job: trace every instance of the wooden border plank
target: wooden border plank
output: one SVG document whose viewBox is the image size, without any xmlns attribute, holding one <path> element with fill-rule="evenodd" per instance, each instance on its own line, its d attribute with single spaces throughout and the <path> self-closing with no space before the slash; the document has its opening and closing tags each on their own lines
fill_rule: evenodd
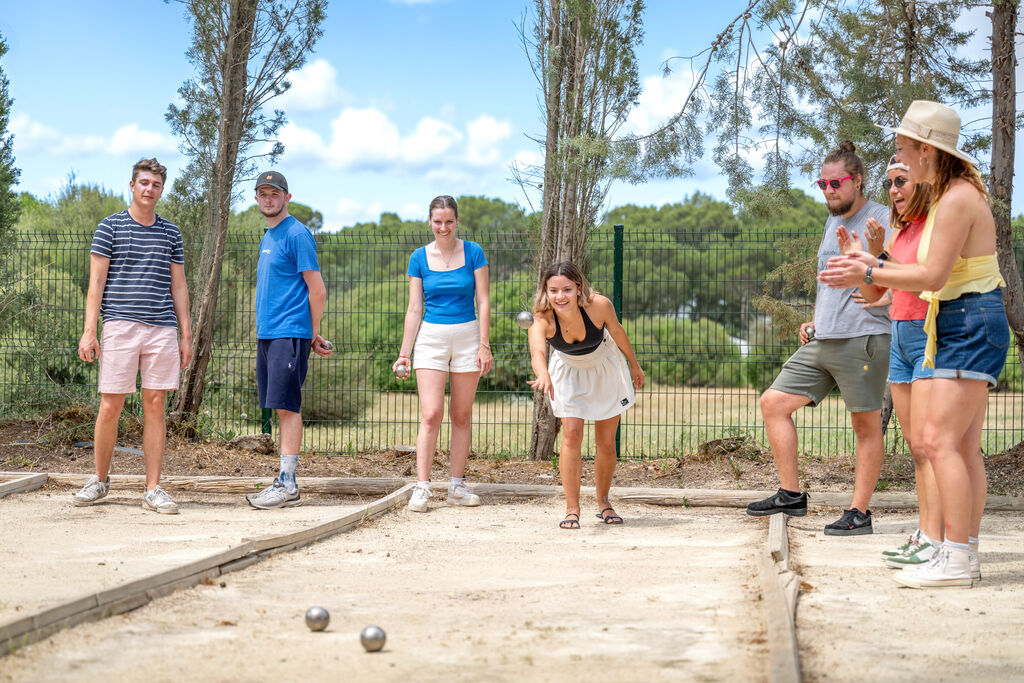
<svg viewBox="0 0 1024 683">
<path fill-rule="evenodd" d="M 789 607 L 789 602 L 780 584 L 779 577 L 776 567 L 767 554 L 758 554 L 758 570 L 762 592 L 762 604 L 765 614 L 766 632 L 769 650 L 770 670 L 770 678 L 773 683 L 798 683 L 801 679 L 799 657 L 795 631 L 794 616 Z"/>
<path fill-rule="evenodd" d="M 48 481 L 48 475 L 45 473 L 34 473 L 0 484 L 0 499 L 16 493 L 31 491 L 41 488 Z"/>
</svg>

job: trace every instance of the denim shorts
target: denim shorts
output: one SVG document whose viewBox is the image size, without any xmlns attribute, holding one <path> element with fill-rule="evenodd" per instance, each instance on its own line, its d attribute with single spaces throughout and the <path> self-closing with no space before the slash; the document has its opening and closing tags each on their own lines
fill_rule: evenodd
<svg viewBox="0 0 1024 683">
<path fill-rule="evenodd" d="M 925 379 L 933 376 L 935 370 L 923 367 L 927 338 L 923 320 L 893 320 L 889 368 L 888 383 L 903 384 L 911 383 L 919 379 Z"/>
<path fill-rule="evenodd" d="M 311 339 L 293 338 L 278 338 L 274 339 L 259 339 L 257 346 L 257 383 L 260 409 L 281 409 L 296 413 L 300 412 L 302 399 L 301 388 L 307 373 L 311 343 Z"/>
<path fill-rule="evenodd" d="M 969 293 L 952 300 L 940 302 L 936 325 L 937 329 L 937 348 L 934 377 L 943 378 L 985 380 L 994 387 L 1007 358 L 1010 336 L 1001 290 L 997 288 L 985 293 Z"/>
</svg>

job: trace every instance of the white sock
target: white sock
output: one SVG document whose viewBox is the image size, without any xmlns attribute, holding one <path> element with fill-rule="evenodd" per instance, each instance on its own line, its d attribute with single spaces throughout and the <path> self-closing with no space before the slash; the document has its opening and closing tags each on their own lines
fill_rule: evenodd
<svg viewBox="0 0 1024 683">
<path fill-rule="evenodd" d="M 429 491 L 430 489 L 430 482 L 431 481 L 428 480 L 424 481 L 418 481 L 416 486 L 419 487 L 423 488 Z"/>
<path fill-rule="evenodd" d="M 959 551 L 964 553 L 969 552 L 969 544 L 953 542 L 946 539 L 945 546 L 949 549 Z"/>
<path fill-rule="evenodd" d="M 970 550 L 974 552 L 978 552 L 979 541 L 978 537 L 969 536 L 968 543 Z"/>
<path fill-rule="evenodd" d="M 450 477 L 450 484 L 449 488 L 452 489 L 456 488 L 456 487 L 464 482 L 464 478 Z"/>
<path fill-rule="evenodd" d="M 280 468 L 278 480 L 285 488 L 288 493 L 294 493 L 297 489 L 296 474 L 298 454 L 286 454 L 282 453 L 280 456 Z"/>
</svg>

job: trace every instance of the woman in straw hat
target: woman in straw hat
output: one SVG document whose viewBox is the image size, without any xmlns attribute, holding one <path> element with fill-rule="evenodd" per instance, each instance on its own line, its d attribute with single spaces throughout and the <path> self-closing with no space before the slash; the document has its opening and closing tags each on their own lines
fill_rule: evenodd
<svg viewBox="0 0 1024 683">
<path fill-rule="evenodd" d="M 997 264 L 995 226 L 975 158 L 957 148 L 961 119 L 954 110 L 938 103 L 918 100 L 910 105 L 898 128 L 882 128 L 896 134 L 897 159 L 908 166 L 911 182 L 930 182 L 935 191 L 918 250 L 918 264 L 889 264 L 860 250 L 831 260 L 818 279 L 831 286 L 846 287 L 865 282 L 920 293 L 928 305 L 925 322 L 927 338 L 924 365 L 935 369 L 922 433 L 922 444 L 934 470 L 944 517 L 945 544 L 928 563 L 894 574 L 897 583 L 916 588 L 972 585 L 980 576 L 976 545 L 987 488 L 980 443 L 989 387 L 995 385 L 1004 364 L 1010 342 L 1000 287 L 1005 286 Z"/>
</svg>

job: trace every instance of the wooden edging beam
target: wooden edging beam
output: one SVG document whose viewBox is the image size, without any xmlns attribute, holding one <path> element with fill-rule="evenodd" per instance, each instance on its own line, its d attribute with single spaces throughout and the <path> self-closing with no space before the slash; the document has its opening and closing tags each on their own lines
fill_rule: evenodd
<svg viewBox="0 0 1024 683">
<path fill-rule="evenodd" d="M 658 505 L 700 507 L 745 507 L 750 503 L 774 494 L 774 491 L 685 489 L 645 487 L 614 487 L 610 493 L 620 501 Z M 299 477 L 298 481 L 303 493 L 346 495 L 384 495 L 411 483 L 406 479 L 390 478 Z M 214 493 L 251 493 L 271 484 L 274 477 L 170 476 L 163 476 L 160 484 L 168 490 Z M 471 483 L 469 488 L 480 495 L 489 496 L 536 498 L 562 496 L 562 487 L 554 485 Z M 917 510 L 917 494 L 908 492 L 876 492 L 872 498 L 872 508 Z M 850 492 L 812 492 L 809 496 L 810 507 L 844 508 L 850 504 Z M 990 511 L 1024 511 L 1024 497 L 987 496 L 985 510 Z M 115 488 L 141 491 L 145 484 L 145 475 L 111 475 L 111 482 Z M 84 485 L 91 475 L 83 474 L 49 473 L 49 480 L 56 484 L 78 487 Z M 431 489 L 440 490 L 447 487 L 447 482 L 434 482 Z M 581 493 L 594 493 L 593 487 L 582 487 Z"/>
<path fill-rule="evenodd" d="M 770 678 L 773 683 L 798 683 L 801 679 L 799 655 L 796 633 L 796 604 L 799 588 L 799 577 L 790 569 L 787 524 L 787 515 L 777 514 L 770 517 L 767 552 L 758 556 L 758 572 L 761 586 L 770 664 Z"/>
<path fill-rule="evenodd" d="M 0 625 L 0 658 L 19 648 L 43 639 L 59 631 L 84 622 L 97 620 L 136 609 L 155 599 L 252 565 L 270 555 L 294 549 L 345 531 L 407 502 L 411 495 L 412 485 L 406 485 L 343 516 L 300 531 L 252 539 L 207 557 L 99 592 L 80 597 Z"/>
<path fill-rule="evenodd" d="M 0 499 L 15 493 L 31 491 L 41 488 L 48 481 L 48 475 L 45 473 L 30 474 L 26 476 L 22 473 L 22 477 L 12 479 L 0 484 Z"/>
</svg>

